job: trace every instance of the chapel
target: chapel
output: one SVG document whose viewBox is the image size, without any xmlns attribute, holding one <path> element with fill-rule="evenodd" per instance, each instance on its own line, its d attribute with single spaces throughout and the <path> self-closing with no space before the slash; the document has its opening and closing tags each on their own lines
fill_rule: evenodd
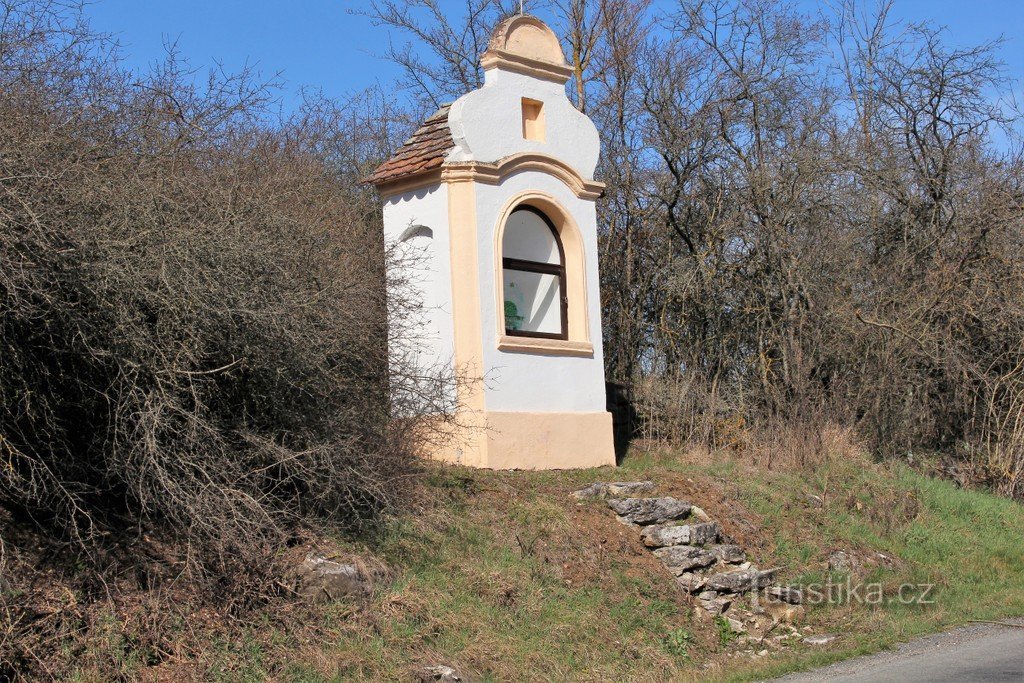
<svg viewBox="0 0 1024 683">
<path fill-rule="evenodd" d="M 593 178 L 601 147 L 595 125 L 567 98 L 565 85 L 572 74 L 555 33 L 535 16 L 515 15 L 498 25 L 482 58 L 484 85 L 437 110 L 369 179 L 383 197 L 385 238 L 421 255 L 413 281 L 424 304 L 420 339 L 423 362 L 445 363 L 483 381 L 459 388 L 460 432 L 454 440 L 428 454 L 432 457 L 471 466 L 501 469 L 580 468 L 615 464 L 611 413 L 606 412 L 595 203 L 605 187 Z"/>
</svg>

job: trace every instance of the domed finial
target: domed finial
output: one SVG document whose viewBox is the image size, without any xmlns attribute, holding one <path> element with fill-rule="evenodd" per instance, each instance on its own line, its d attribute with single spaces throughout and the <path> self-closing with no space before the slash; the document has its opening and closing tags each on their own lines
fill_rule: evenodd
<svg viewBox="0 0 1024 683">
<path fill-rule="evenodd" d="M 481 64 L 486 71 L 494 68 L 508 70 L 562 83 L 566 82 L 572 75 L 572 69 L 567 66 L 559 40 L 553 31 L 542 21 L 531 15 L 519 14 L 506 19 L 499 24 L 492 35 L 489 45 L 481 59 Z"/>
</svg>

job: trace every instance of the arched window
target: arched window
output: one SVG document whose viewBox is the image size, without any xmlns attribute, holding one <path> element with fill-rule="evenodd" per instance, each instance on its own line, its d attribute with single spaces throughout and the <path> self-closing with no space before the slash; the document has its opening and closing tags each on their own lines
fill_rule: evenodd
<svg viewBox="0 0 1024 683">
<path fill-rule="evenodd" d="M 549 218 L 537 208 L 523 205 L 517 208 L 510 214 L 502 234 L 502 250 L 504 325 L 506 334 L 514 336 L 538 337 L 564 340 L 568 338 L 568 302 L 566 296 L 566 275 L 564 250 L 557 230 Z"/>
</svg>

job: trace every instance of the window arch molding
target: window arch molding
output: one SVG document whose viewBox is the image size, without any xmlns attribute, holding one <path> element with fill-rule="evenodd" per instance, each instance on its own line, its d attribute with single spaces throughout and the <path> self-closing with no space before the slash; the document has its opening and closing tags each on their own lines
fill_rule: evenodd
<svg viewBox="0 0 1024 683">
<path fill-rule="evenodd" d="M 569 212 L 551 195 L 536 191 L 528 191 L 516 195 L 509 200 L 499 214 L 494 234 L 494 307 L 498 348 L 505 351 L 559 355 L 574 355 L 593 356 L 593 351 L 589 330 L 585 253 L 581 231 Z M 506 227 L 513 212 L 523 208 L 529 208 L 544 215 L 555 231 L 561 247 L 562 264 L 565 272 L 566 322 L 566 339 L 555 339 L 508 335 L 505 330 L 503 276 L 503 244 Z"/>
</svg>

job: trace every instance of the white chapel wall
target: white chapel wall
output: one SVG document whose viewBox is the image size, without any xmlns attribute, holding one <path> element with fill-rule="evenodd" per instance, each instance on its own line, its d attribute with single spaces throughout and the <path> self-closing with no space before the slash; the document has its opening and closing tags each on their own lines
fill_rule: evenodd
<svg viewBox="0 0 1024 683">
<path fill-rule="evenodd" d="M 538 152 L 556 157 L 569 164 L 585 179 L 592 179 L 600 151 L 598 131 L 589 118 L 575 108 L 566 96 L 564 86 L 554 83 L 499 69 L 492 69 L 485 72 L 485 86 L 458 99 L 449 110 L 449 123 L 457 148 L 447 157 L 447 161 L 472 161 L 494 162 L 517 153 Z M 522 114 L 521 101 L 523 97 L 544 102 L 545 138 L 543 142 L 524 139 L 522 133 Z"/>
<path fill-rule="evenodd" d="M 597 257 L 596 213 L 593 201 L 578 198 L 561 180 L 542 173 L 530 171 L 514 174 L 497 186 L 478 185 L 477 190 L 478 242 L 481 289 L 480 293 L 484 364 L 488 371 L 485 403 L 487 411 L 534 412 L 597 412 L 605 410 L 605 395 Z M 504 328 L 502 310 L 498 309 L 495 288 L 501 286 L 503 275 L 495 270 L 495 233 L 499 216 L 511 198 L 525 191 L 540 191 L 550 195 L 573 216 L 582 234 L 586 263 L 587 306 L 589 333 L 594 346 L 594 357 L 553 356 L 502 351 L 497 348 L 498 337 Z"/>
<path fill-rule="evenodd" d="M 448 203 L 447 188 L 442 184 L 389 198 L 384 204 L 384 226 L 385 240 L 407 256 L 399 267 L 406 269 L 402 275 L 411 285 L 410 294 L 419 300 L 422 306 L 414 325 L 418 330 L 413 338 L 391 340 L 391 354 L 407 354 L 425 374 L 433 372 L 439 366 L 451 372 L 454 355 L 453 327 L 451 297 L 451 271 L 448 220 Z M 428 229 L 432 235 L 427 238 L 417 226 Z M 404 236 L 406 242 L 399 244 Z"/>
</svg>

